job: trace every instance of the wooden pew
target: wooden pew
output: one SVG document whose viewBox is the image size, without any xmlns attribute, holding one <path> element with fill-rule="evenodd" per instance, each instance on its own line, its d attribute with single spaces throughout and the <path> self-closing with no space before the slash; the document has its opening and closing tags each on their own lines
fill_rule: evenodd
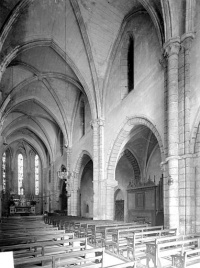
<svg viewBox="0 0 200 268">
<path fill-rule="evenodd" d="M 68 237 L 70 238 L 74 238 L 74 233 L 72 232 L 73 233 L 68 232 L 70 233 L 66 233 L 48 234 L 32 235 L 20 237 L 13 237 L 5 239 L 2 239 L 0 242 L 0 249 L 4 246 L 20 244 L 27 243 L 33 243 L 33 242 L 58 240 L 62 240 Z"/>
<path fill-rule="evenodd" d="M 130 236 L 132 237 L 135 232 L 140 232 L 140 233 L 149 231 L 158 230 L 163 230 L 163 226 L 148 226 L 137 225 L 133 226 L 126 227 L 112 228 L 106 228 L 104 234 L 103 232 L 101 241 L 102 245 L 103 246 L 107 247 L 113 244 L 113 242 L 125 241 L 126 243 L 126 237 Z"/>
<path fill-rule="evenodd" d="M 172 262 L 172 255 L 179 254 L 185 251 L 186 250 L 199 248 L 200 244 L 200 236 L 196 236 L 193 234 L 191 235 L 175 236 L 156 239 L 154 242 L 146 243 L 146 247 L 147 267 L 150 268 L 149 264 L 151 260 L 153 261 L 154 265 L 155 268 L 159 268 L 164 267 L 162 264 L 162 260 L 167 259 L 171 262 Z"/>
<path fill-rule="evenodd" d="M 18 236 L 18 233 L 17 233 L 13 236 L 7 237 L 1 236 L 0 241 L 0 245 L 4 244 L 5 242 L 7 243 L 11 242 L 16 239 L 23 240 L 23 238 L 27 238 L 25 240 L 30 238 L 31 237 L 39 237 L 41 234 L 41 236 L 46 235 L 63 234 L 66 232 L 63 230 L 52 230 L 54 231 L 49 230 L 45 231 L 47 230 L 41 231 L 33 230 L 29 232 L 28 231 L 25 233 L 24 234 L 20 232 Z"/>
<path fill-rule="evenodd" d="M 96 245 L 100 244 L 101 245 L 105 246 L 105 241 L 110 240 L 111 240 L 112 236 L 111 235 L 114 230 L 123 229 L 139 228 L 143 228 L 149 226 L 146 224 L 139 225 L 132 223 L 127 223 L 129 224 L 124 223 L 123 224 L 119 224 L 103 225 L 94 225 L 88 226 L 87 235 L 88 238 L 90 243 Z"/>
<path fill-rule="evenodd" d="M 27 257 L 25 258 L 32 257 L 30 258 L 41 256 L 57 254 L 63 253 L 80 250 L 85 250 L 87 247 L 87 239 L 85 238 L 77 238 L 73 239 L 68 239 L 57 241 L 38 242 L 34 243 L 25 244 L 9 246 L 2 247 L 1 250 L 2 252 L 9 251 L 13 251 L 14 258 L 22 258 Z"/>
<path fill-rule="evenodd" d="M 112 236 L 112 241 L 107 243 L 106 245 L 106 249 L 110 252 L 115 254 L 120 257 L 125 257 L 131 260 L 135 260 L 136 257 L 139 258 L 146 255 L 146 243 L 150 241 L 154 241 L 155 239 L 160 237 L 164 235 L 169 236 L 176 235 L 176 229 L 163 229 L 165 230 L 159 229 L 151 229 L 145 229 L 139 230 L 135 229 L 133 230 L 118 230 L 116 234 L 115 232 Z"/>
<path fill-rule="evenodd" d="M 91 248 L 93 249 L 88 249 L 79 251 L 75 251 L 68 253 L 45 256 L 43 256 L 35 258 L 18 258 L 14 260 L 15 268 L 21 268 L 23 264 L 24 265 L 28 265 L 29 268 L 38 267 L 38 264 L 43 264 L 43 268 L 55 268 L 64 267 L 68 265 L 74 265 L 77 267 L 91 267 L 89 268 L 98 267 L 104 267 L 103 264 L 103 260 L 104 248 Z"/>
<path fill-rule="evenodd" d="M 13 235 L 17 234 L 16 235 L 22 233 L 26 235 L 27 235 L 27 234 L 31 236 L 32 235 L 48 234 L 61 234 L 65 233 L 65 230 L 39 230 L 33 229 L 24 231 L 20 229 L 12 234 L 15 234 Z M 9 234 L 9 231 L 5 232 L 3 233 L 5 234 Z"/>
<path fill-rule="evenodd" d="M 141 233 L 137 233 L 137 232 L 133 234 L 133 237 L 128 237 L 127 240 L 127 256 L 130 260 L 134 260 L 139 258 L 146 257 L 146 244 L 159 238 L 164 237 L 173 237 L 177 235 L 177 229 L 175 228 L 171 228 L 173 229 L 167 229 L 143 232 Z M 124 256 L 123 247 L 124 246 L 117 248 L 119 254 L 123 254 Z"/>
<path fill-rule="evenodd" d="M 110 266 L 106 266 L 106 268 L 132 268 L 136 267 L 136 265 L 134 261 L 130 262 L 127 262 L 123 263 Z"/>
<path fill-rule="evenodd" d="M 16 232 L 20 230 L 21 231 L 29 231 L 37 229 L 38 230 L 58 230 L 58 227 L 46 226 L 33 226 L 29 227 L 21 226 L 13 226 L 15 227 L 3 228 L 0 227 L 0 232 L 7 232 L 5 231 L 12 232 Z"/>
<path fill-rule="evenodd" d="M 200 266 L 200 248 L 192 250 L 189 251 L 186 251 L 182 254 L 180 254 L 172 255 L 172 267 L 177 268 L 185 268 L 196 264 L 199 263 L 198 265 Z"/>
</svg>

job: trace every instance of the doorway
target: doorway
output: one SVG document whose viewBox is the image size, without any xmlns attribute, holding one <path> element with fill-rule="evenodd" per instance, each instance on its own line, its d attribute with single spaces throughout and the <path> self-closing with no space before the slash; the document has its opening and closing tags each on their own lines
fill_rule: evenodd
<svg viewBox="0 0 200 268">
<path fill-rule="evenodd" d="M 121 190 L 117 190 L 116 194 L 115 195 L 115 220 L 118 221 L 124 221 L 124 200 L 123 195 Z"/>
</svg>

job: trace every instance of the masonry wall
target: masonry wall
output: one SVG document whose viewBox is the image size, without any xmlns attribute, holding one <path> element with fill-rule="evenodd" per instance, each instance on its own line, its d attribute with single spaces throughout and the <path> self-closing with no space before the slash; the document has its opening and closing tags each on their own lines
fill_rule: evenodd
<svg viewBox="0 0 200 268">
<path fill-rule="evenodd" d="M 120 47 L 117 53 L 113 65 L 110 76 L 107 92 L 105 110 L 106 117 L 105 126 L 105 158 L 107 158 L 108 151 L 110 148 L 110 143 L 115 138 L 126 118 L 126 117 L 137 116 L 143 116 L 149 119 L 156 127 L 163 138 L 163 132 L 164 112 L 163 107 L 164 103 L 163 86 L 163 71 L 159 61 L 161 57 L 161 51 L 154 27 L 148 15 L 138 15 L 127 28 L 133 29 L 133 33 L 135 37 L 135 88 L 122 101 L 120 91 Z"/>
</svg>

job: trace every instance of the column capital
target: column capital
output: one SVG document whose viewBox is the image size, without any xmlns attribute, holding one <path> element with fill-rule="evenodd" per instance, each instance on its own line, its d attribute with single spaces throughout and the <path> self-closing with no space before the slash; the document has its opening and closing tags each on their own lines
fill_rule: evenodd
<svg viewBox="0 0 200 268">
<path fill-rule="evenodd" d="M 165 43 L 163 47 L 164 52 L 163 50 L 164 57 L 168 58 L 169 57 L 173 55 L 178 55 L 180 50 L 180 37 L 174 37 L 176 38 L 172 38 Z"/>
<path fill-rule="evenodd" d="M 186 33 L 181 36 L 181 43 L 184 47 L 186 49 L 190 49 L 191 47 L 192 42 L 195 37 L 195 33 L 193 32 L 188 32 L 190 33 Z"/>
<path fill-rule="evenodd" d="M 99 118 L 92 120 L 90 123 L 91 127 L 94 128 L 92 127 L 104 126 L 104 124 L 105 120 L 101 118 Z"/>
</svg>

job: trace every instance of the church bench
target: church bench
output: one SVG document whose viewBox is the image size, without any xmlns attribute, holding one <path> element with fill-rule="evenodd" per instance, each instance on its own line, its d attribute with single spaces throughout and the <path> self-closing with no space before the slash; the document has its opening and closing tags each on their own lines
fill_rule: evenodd
<svg viewBox="0 0 200 268">
<path fill-rule="evenodd" d="M 161 237 L 173 237 L 177 235 L 177 229 L 175 228 L 171 228 L 173 229 L 166 229 L 154 231 L 150 231 L 139 233 L 134 233 L 133 237 L 128 237 L 127 240 L 127 257 L 131 260 L 135 259 L 136 258 L 141 258 L 146 256 L 146 244 L 150 242 L 155 241 L 155 239 L 157 239 Z M 120 254 L 123 254 L 123 247 L 121 247 L 117 249 Z"/>
<path fill-rule="evenodd" d="M 104 242 L 105 240 L 109 240 L 111 237 L 111 233 L 115 230 L 122 229 L 139 228 L 143 228 L 149 226 L 146 224 L 138 225 L 134 223 L 120 223 L 120 224 L 102 225 L 94 225 L 88 226 L 87 231 L 88 236 L 89 238 L 89 242 L 92 244 L 96 245 L 100 243 L 101 244 L 104 246 Z"/>
<path fill-rule="evenodd" d="M 125 227 L 127 226 L 125 226 L 117 228 L 106 228 L 104 233 L 102 233 L 101 244 L 106 247 L 111 244 L 114 242 L 112 241 L 118 241 L 121 239 L 123 240 L 124 238 L 122 237 L 127 237 L 128 235 L 131 236 L 136 232 L 140 232 L 140 233 L 149 231 L 158 230 L 162 230 L 163 228 L 163 226 L 151 226 L 136 225 L 132 226 Z"/>
<path fill-rule="evenodd" d="M 127 262 L 119 264 L 108 266 L 105 267 L 107 268 L 131 268 L 132 266 L 132 268 L 136 267 L 136 265 L 135 261 L 131 261 Z"/>
<path fill-rule="evenodd" d="M 197 249 L 191 250 L 190 251 L 186 251 L 182 254 L 180 254 L 172 255 L 172 267 L 175 268 L 185 268 L 193 265 L 199 263 L 200 266 L 200 248 Z"/>
<path fill-rule="evenodd" d="M 8 240 L 6 241 L 11 241 L 16 238 L 20 238 L 21 239 L 22 237 L 26 237 L 30 236 L 28 237 L 48 235 L 61 234 L 65 234 L 65 231 L 63 230 L 55 230 L 51 231 L 51 230 L 38 231 L 30 230 L 32 231 L 23 232 L 25 233 L 20 235 L 21 231 L 18 236 L 18 233 L 17 232 L 14 236 L 6 237 L 1 237 L 0 240 L 0 245 L 5 242 L 4 241 Z"/>
<path fill-rule="evenodd" d="M 103 267 L 103 260 L 104 248 L 91 248 L 93 249 L 88 249 L 79 251 L 75 251 L 68 253 L 57 254 L 55 255 L 43 256 L 35 258 L 20 258 L 14 259 L 14 262 L 15 268 L 28 267 L 30 268 L 37 267 L 36 265 L 42 264 L 43 268 L 55 268 L 64 267 L 70 265 L 74 265 L 77 267 Z M 23 266 L 26 265 L 28 266 Z"/>
<path fill-rule="evenodd" d="M 113 224 L 111 226 L 116 225 L 120 223 L 114 223 L 113 221 L 107 220 L 109 221 L 103 220 L 93 220 L 87 219 L 89 220 L 75 221 L 65 221 L 61 220 L 59 224 L 60 229 L 70 230 L 75 232 L 76 236 L 80 237 L 81 236 L 86 236 L 87 234 L 87 230 L 92 226 L 105 226 Z"/>
<path fill-rule="evenodd" d="M 34 229 L 23 229 L 7 230 L 0 230 L 0 234 L 1 238 L 8 237 L 13 237 L 17 235 L 18 236 L 27 236 L 34 232 L 35 233 L 36 228 L 32 228 Z M 38 233 L 39 232 L 48 231 L 49 233 L 52 232 L 53 232 L 57 229 L 47 229 L 37 228 Z"/>
<path fill-rule="evenodd" d="M 8 238 L 0 241 L 0 248 L 3 246 L 19 244 L 35 242 L 47 241 L 58 240 L 62 240 L 66 238 L 74 238 L 74 234 L 73 232 L 69 233 L 71 232 L 67 233 L 63 233 L 51 234 L 44 234 L 31 236 L 17 237 Z"/>
<path fill-rule="evenodd" d="M 172 255 L 179 254 L 182 252 L 186 251 L 186 250 L 199 248 L 200 244 L 200 237 L 193 234 L 194 235 L 188 235 L 176 236 L 160 238 L 157 239 L 153 242 L 148 243 L 147 242 L 146 247 L 147 267 L 150 268 L 149 264 L 152 259 L 155 268 L 159 267 L 157 268 L 165 267 L 165 264 L 161 264 L 163 263 L 165 259 L 170 261 L 171 264 L 172 260 Z"/>
<path fill-rule="evenodd" d="M 85 238 L 77 238 L 73 239 L 67 239 L 59 241 L 52 241 L 36 243 L 24 244 L 20 245 L 8 246 L 1 249 L 1 251 L 13 251 L 14 258 L 25 258 L 32 257 L 30 258 L 41 256 L 51 255 L 56 254 L 64 253 L 74 251 L 85 250 L 87 247 L 87 239 Z"/>
<path fill-rule="evenodd" d="M 36 224 L 28 225 L 24 224 L 20 223 L 22 224 L 6 225 L 0 225 L 0 230 L 15 230 L 22 229 L 27 230 L 35 228 L 47 230 L 49 229 L 53 229 L 58 230 L 58 228 L 56 227 L 51 226 L 47 225 L 43 225 L 39 224 L 35 225 Z"/>
<path fill-rule="evenodd" d="M 171 236 L 176 235 L 176 233 L 177 229 L 167 229 L 161 230 L 163 229 L 152 230 L 146 229 L 140 230 L 134 229 L 136 230 L 118 230 L 118 232 L 117 233 L 112 235 L 112 241 L 108 242 L 106 245 L 106 250 L 116 254 L 116 255 L 126 257 L 130 259 L 131 260 L 135 259 L 136 257 L 140 258 L 145 255 L 146 255 L 145 250 L 146 252 L 146 243 L 150 241 L 154 241 L 155 239 L 160 237 L 164 235 L 167 236 Z"/>
<path fill-rule="evenodd" d="M 71 223 L 70 229 L 75 231 L 75 233 L 78 237 L 85 236 L 90 236 L 92 234 L 91 229 L 91 227 L 96 226 L 101 226 L 103 229 L 103 226 L 109 226 L 111 224 L 110 221 L 106 222 L 107 221 L 96 220 L 95 221 L 91 221 L 77 222 L 72 225 L 74 225 L 73 228 Z M 117 225 L 117 223 L 112 223 L 112 225 Z"/>
<path fill-rule="evenodd" d="M 64 233 L 64 230 L 44 229 L 40 229 L 35 228 L 31 229 L 23 229 L 7 230 L 0 230 L 0 237 L 7 237 L 11 236 L 10 237 L 20 234 L 24 234 L 25 237 L 25 235 L 40 234 L 55 234 Z"/>
</svg>

